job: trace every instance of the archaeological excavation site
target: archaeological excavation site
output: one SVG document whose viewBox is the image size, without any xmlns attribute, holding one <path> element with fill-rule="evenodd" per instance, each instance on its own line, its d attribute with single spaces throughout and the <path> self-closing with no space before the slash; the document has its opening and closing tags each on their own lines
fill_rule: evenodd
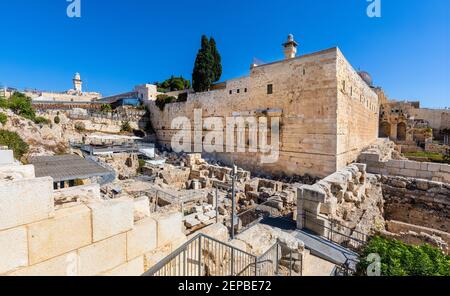
<svg viewBox="0 0 450 296">
<path fill-rule="evenodd" d="M 84 92 L 80 73 L 73 75 L 73 89 L 63 92 L 5 88 L 0 91 L 0 276 L 209 276 L 280 276 L 287 277 L 396 275 L 399 249 L 421 258 L 424 267 L 403 267 L 403 275 L 450 275 L 450 109 L 422 109 L 419 102 L 390 100 L 381 86 L 375 86 L 370 73 L 355 70 L 338 47 L 307 53 L 297 52 L 301 46 L 290 34 L 279 49 L 284 59 L 267 63 L 255 61 L 246 76 L 204 86 L 195 76 L 192 85 L 182 77 L 173 77 L 162 83 L 139 85 L 127 92 L 104 97 L 98 92 Z"/>
</svg>

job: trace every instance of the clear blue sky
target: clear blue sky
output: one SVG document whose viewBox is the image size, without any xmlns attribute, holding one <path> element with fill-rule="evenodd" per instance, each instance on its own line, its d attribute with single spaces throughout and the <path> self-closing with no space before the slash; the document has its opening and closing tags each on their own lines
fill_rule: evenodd
<svg viewBox="0 0 450 296">
<path fill-rule="evenodd" d="M 384 87 L 390 98 L 407 99 L 420 99 L 423 106 L 432 107 L 450 106 L 450 0 L 382 0 L 382 18 L 372 19 L 366 16 L 367 0 L 215 0 L 165 1 L 141 0 L 81 0 L 82 18 L 72 20 L 66 16 L 67 1 L 63 0 L 0 0 L 2 13 L 0 19 L 0 83 L 12 87 L 63 91 L 70 88 L 73 74 L 80 71 L 88 91 L 101 91 L 105 95 L 127 91 L 137 84 L 163 80 L 173 74 L 190 78 L 201 34 L 214 35 L 223 59 L 223 80 L 248 74 L 253 56 L 268 62 L 282 58 L 281 44 L 289 33 L 293 33 L 300 44 L 299 53 L 308 53 L 335 46 L 339 47 L 356 69 L 360 68 L 372 74 L 375 84 Z"/>
</svg>

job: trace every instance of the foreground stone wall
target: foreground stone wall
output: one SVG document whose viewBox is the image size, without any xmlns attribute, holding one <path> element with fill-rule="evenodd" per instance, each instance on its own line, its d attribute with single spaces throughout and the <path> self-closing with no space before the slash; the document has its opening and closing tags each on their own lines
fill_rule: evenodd
<svg viewBox="0 0 450 296">
<path fill-rule="evenodd" d="M 440 182 L 450 183 L 450 165 L 445 164 L 420 162 L 405 160 L 390 160 L 382 161 L 379 153 L 371 152 L 363 152 L 360 157 L 359 161 L 367 164 L 367 169 L 369 173 L 385 175 L 400 176 L 430 180 Z"/>
<path fill-rule="evenodd" d="M 349 162 L 355 159 L 362 146 L 366 146 L 376 140 L 376 133 L 372 131 L 377 125 L 378 120 L 375 112 L 365 105 L 367 101 L 361 102 L 338 94 L 338 76 L 347 78 L 347 87 L 355 89 L 355 95 L 360 94 L 372 103 L 377 99 L 375 93 L 359 78 L 349 64 L 343 62 L 338 66 L 337 61 L 344 60 L 338 48 L 326 50 L 296 58 L 253 67 L 249 77 L 228 81 L 225 88 L 208 92 L 189 94 L 187 102 L 166 105 L 163 112 L 152 102 L 148 102 L 151 113 L 151 120 L 159 142 L 170 148 L 172 138 L 178 131 L 171 128 L 172 120 L 177 117 L 187 117 L 191 122 L 192 130 L 194 126 L 194 109 L 202 109 L 202 117 L 217 117 L 225 121 L 225 117 L 236 116 L 251 116 L 262 117 L 279 116 L 281 120 L 280 151 L 279 159 L 275 164 L 261 164 L 261 153 L 215 153 L 215 157 L 228 165 L 235 163 L 246 170 L 262 172 L 267 174 L 308 175 L 324 177 L 345 166 Z M 353 116 L 352 122 L 344 127 L 343 123 Z M 269 94 L 268 89 L 271 84 L 273 92 Z M 232 144 L 224 142 L 224 148 Z"/>
<path fill-rule="evenodd" d="M 450 230 L 450 185 L 448 184 L 413 178 L 408 178 L 397 176 L 382 176 L 381 181 L 383 190 L 385 215 L 387 220 L 394 220 L 447 232 Z"/>
<path fill-rule="evenodd" d="M 330 235 L 331 221 L 335 222 L 334 231 L 361 240 L 368 237 L 361 237 L 360 233 L 369 234 L 380 229 L 384 229 L 383 206 L 383 199 L 377 177 L 366 173 L 366 166 L 363 164 L 353 164 L 333 174 L 313 185 L 304 185 L 299 188 L 297 206 L 297 226 L 301 229 L 306 228 L 326 237 Z M 335 235 L 333 240 L 340 240 L 345 241 L 346 237 L 340 237 Z"/>
<path fill-rule="evenodd" d="M 0 180 L 0 275 L 53 275 L 57 276 L 122 275 L 140 275 L 187 240 L 182 230 L 182 214 L 178 212 L 158 213 L 142 216 L 142 202 L 126 198 L 101 201 L 99 187 L 89 186 L 81 188 L 78 193 L 73 187 L 66 195 L 63 190 L 57 191 L 58 201 L 64 199 L 69 202 L 56 206 L 53 194 L 53 180 L 49 178 L 32 178 L 18 175 L 12 182 L 9 178 Z M 78 197 L 87 193 L 86 200 L 82 201 Z M 10 174 L 14 174 L 14 167 L 10 167 Z M 139 202 L 139 208 L 134 204 Z"/>
</svg>

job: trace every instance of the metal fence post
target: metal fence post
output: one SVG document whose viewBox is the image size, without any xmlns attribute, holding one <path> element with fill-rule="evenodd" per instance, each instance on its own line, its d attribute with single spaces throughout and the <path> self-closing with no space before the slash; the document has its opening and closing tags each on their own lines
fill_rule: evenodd
<svg viewBox="0 0 450 296">
<path fill-rule="evenodd" d="M 276 265 L 276 275 L 278 275 L 279 271 L 279 260 L 278 262 L 279 258 L 279 246 L 277 243 L 276 248 L 276 261 L 275 259 Z"/>
<path fill-rule="evenodd" d="M 215 193 L 216 197 L 215 195 L 216 205 L 216 224 L 220 222 L 218 222 L 219 220 L 218 204 L 218 188 L 216 187 Z"/>
<path fill-rule="evenodd" d="M 202 252 L 202 244 L 201 246 L 202 241 L 202 237 L 200 235 L 199 237 L 199 244 L 198 257 L 199 255 L 198 262 L 198 276 L 202 276 L 201 273 L 202 267 L 201 269 L 202 262 L 201 258 Z"/>
<path fill-rule="evenodd" d="M 231 251 L 231 276 L 234 276 L 234 248 L 232 248 Z"/>
</svg>

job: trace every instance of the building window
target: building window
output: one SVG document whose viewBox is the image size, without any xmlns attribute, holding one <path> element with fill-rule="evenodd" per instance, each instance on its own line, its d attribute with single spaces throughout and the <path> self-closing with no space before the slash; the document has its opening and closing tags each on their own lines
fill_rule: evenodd
<svg viewBox="0 0 450 296">
<path fill-rule="evenodd" d="M 342 90 L 345 91 L 346 89 L 346 84 L 344 79 L 342 82 Z"/>
<path fill-rule="evenodd" d="M 268 84 L 267 87 L 267 94 L 273 94 L 273 84 Z"/>
<path fill-rule="evenodd" d="M 353 87 L 351 87 L 350 92 L 350 96 L 353 96 Z"/>
<path fill-rule="evenodd" d="M 247 92 L 247 88 L 245 88 L 244 90 L 245 94 Z"/>
<path fill-rule="evenodd" d="M 232 90 L 230 90 L 229 92 L 230 96 L 232 94 Z"/>
<path fill-rule="evenodd" d="M 304 67 L 303 69 L 303 75 L 307 74 L 306 73 L 306 69 Z"/>
<path fill-rule="evenodd" d="M 237 89 L 237 93 L 239 94 L 240 93 L 240 89 Z"/>
</svg>

